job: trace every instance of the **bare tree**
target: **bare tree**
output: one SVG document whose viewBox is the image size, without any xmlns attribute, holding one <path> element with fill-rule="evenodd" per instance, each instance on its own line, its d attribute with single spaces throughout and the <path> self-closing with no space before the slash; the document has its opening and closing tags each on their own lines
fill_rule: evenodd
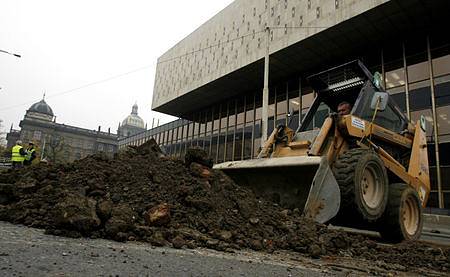
<svg viewBox="0 0 450 277">
<path fill-rule="evenodd" d="M 68 147 L 65 143 L 64 141 L 64 137 L 56 135 L 51 135 L 45 146 L 45 149 L 43 149 L 44 153 L 44 157 L 50 158 L 50 162 L 57 163 L 64 163 L 69 161 L 67 153 Z"/>
<path fill-rule="evenodd" d="M 0 157 L 4 157 L 8 152 L 6 148 L 6 133 L 7 132 L 3 131 L 3 121 L 4 120 L 0 119 Z"/>
</svg>

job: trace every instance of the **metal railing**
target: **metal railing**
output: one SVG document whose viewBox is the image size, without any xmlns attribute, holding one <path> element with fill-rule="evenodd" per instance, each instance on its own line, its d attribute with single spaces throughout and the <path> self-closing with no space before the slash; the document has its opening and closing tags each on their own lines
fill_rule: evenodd
<svg viewBox="0 0 450 277">
<path fill-rule="evenodd" d="M 11 159 L 9 158 L 0 157 L 0 169 L 5 168 L 10 168 L 12 165 Z"/>
</svg>

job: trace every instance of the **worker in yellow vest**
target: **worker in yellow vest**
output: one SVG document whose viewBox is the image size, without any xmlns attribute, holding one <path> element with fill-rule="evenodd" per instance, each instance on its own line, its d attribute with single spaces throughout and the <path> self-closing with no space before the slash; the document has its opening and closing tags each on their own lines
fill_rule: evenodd
<svg viewBox="0 0 450 277">
<path fill-rule="evenodd" d="M 26 154 L 25 159 L 23 163 L 26 166 L 31 165 L 33 161 L 36 157 L 36 149 L 34 147 L 34 143 L 31 141 L 30 141 L 27 149 L 26 150 Z"/>
<path fill-rule="evenodd" d="M 22 141 L 19 140 L 15 143 L 17 144 L 13 147 L 12 148 L 12 152 L 11 159 L 13 168 L 21 168 L 25 159 L 26 153 L 25 149 L 22 146 Z"/>
</svg>

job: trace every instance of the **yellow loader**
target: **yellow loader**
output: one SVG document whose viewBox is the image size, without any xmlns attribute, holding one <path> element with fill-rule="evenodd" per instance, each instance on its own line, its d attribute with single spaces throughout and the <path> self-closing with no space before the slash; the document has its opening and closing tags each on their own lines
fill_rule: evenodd
<svg viewBox="0 0 450 277">
<path fill-rule="evenodd" d="M 276 127 L 262 148 L 257 159 L 227 162 L 215 165 L 215 168 L 222 170 L 238 184 L 251 187 L 258 196 L 266 197 L 284 207 L 291 209 L 299 208 L 307 216 L 320 223 L 330 222 L 360 228 L 378 230 L 383 238 L 392 242 L 419 239 L 423 225 L 422 208 L 426 205 L 430 190 L 429 172 L 424 118 L 420 119 L 415 125 L 411 123 L 385 91 L 380 81 L 379 73 L 372 74 L 358 59 L 357 60 L 308 77 L 308 81 L 316 93 L 316 97 L 296 132 L 285 125 Z M 324 121 L 320 129 L 311 128 L 313 120 L 320 107 L 329 109 L 329 115 Z M 338 105 L 347 102 L 351 107 L 350 113 L 345 115 L 337 115 Z"/>
</svg>

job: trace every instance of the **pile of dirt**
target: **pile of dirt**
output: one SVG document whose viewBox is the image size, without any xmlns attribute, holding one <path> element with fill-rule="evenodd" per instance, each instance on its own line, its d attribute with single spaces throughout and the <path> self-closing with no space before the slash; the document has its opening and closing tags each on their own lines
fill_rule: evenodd
<svg viewBox="0 0 450 277">
<path fill-rule="evenodd" d="M 335 255 L 366 258 L 406 267 L 425 267 L 447 271 L 450 267 L 450 249 L 416 242 L 412 242 L 395 245 L 384 245 L 362 236 L 329 229 L 324 225 L 317 224 L 301 216 L 299 210 L 286 210 L 271 202 L 256 197 L 251 190 L 238 186 L 220 171 L 211 169 L 212 162 L 201 149 L 189 149 L 184 161 L 164 156 L 152 140 L 141 146 L 130 148 L 117 154 L 112 159 L 100 154 L 94 155 L 70 164 L 58 165 L 46 165 L 42 164 L 19 170 L 13 170 L 0 174 L 0 220 L 46 229 L 46 233 L 74 237 L 106 238 L 120 241 L 135 240 L 148 242 L 156 246 L 172 246 L 176 248 L 206 247 L 222 251 L 230 251 L 243 248 L 268 251 L 284 249 L 300 252 L 312 257 Z"/>
</svg>

